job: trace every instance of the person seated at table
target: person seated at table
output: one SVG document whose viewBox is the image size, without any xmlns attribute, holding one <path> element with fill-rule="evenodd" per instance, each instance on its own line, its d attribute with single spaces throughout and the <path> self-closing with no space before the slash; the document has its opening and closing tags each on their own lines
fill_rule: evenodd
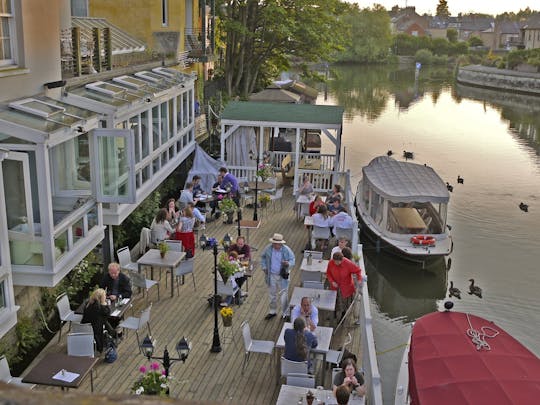
<svg viewBox="0 0 540 405">
<path fill-rule="evenodd" d="M 315 199 L 309 204 L 309 215 L 312 216 L 315 214 L 320 206 L 324 206 L 326 204 L 325 203 L 320 195 L 316 195 Z"/>
<path fill-rule="evenodd" d="M 186 252 L 186 258 L 192 258 L 195 253 L 195 245 L 194 228 L 196 219 L 190 206 L 186 206 L 182 211 L 176 230 L 177 230 L 175 234 L 174 239 L 182 241 L 183 250 Z"/>
<path fill-rule="evenodd" d="M 180 213 L 176 208 L 176 202 L 174 198 L 170 198 L 169 200 L 168 198 L 167 204 L 165 208 L 167 209 L 167 220 L 171 226 L 172 227 L 174 227 L 178 222 L 178 220 Z"/>
<path fill-rule="evenodd" d="M 160 242 L 169 238 L 176 231 L 167 219 L 169 212 L 166 208 L 163 208 L 158 211 L 150 226 L 150 230 L 151 232 L 150 237 L 151 243 L 156 244 Z"/>
<path fill-rule="evenodd" d="M 192 179 L 192 185 L 193 185 L 192 189 L 193 197 L 198 199 L 201 194 L 204 194 L 204 189 L 203 191 L 202 186 L 200 183 L 201 177 L 197 175 L 194 175 Z"/>
<path fill-rule="evenodd" d="M 342 386 L 337 387 L 335 392 L 336 400 L 338 405 L 346 405 L 350 402 L 349 401 L 351 395 L 349 390 L 346 386 L 340 385 Z"/>
<path fill-rule="evenodd" d="M 345 387 L 349 393 L 355 393 L 360 396 L 364 396 L 366 392 L 364 384 L 364 379 L 362 375 L 358 370 L 357 366 L 355 362 L 352 358 L 346 358 L 341 362 L 342 371 L 338 372 L 335 376 L 333 382 L 333 392 L 337 397 L 337 391 L 338 387 Z"/>
<path fill-rule="evenodd" d="M 352 303 L 356 289 L 352 274 L 356 275 L 357 282 L 360 283 L 362 279 L 360 267 L 350 260 L 345 258 L 341 252 L 336 252 L 333 255 L 327 266 L 327 278 L 331 290 L 337 291 L 336 314 L 341 313 L 341 319 L 344 316 L 347 309 Z"/>
<path fill-rule="evenodd" d="M 246 297 L 247 293 L 244 292 L 240 289 L 246 280 L 244 268 L 242 265 L 242 261 L 239 256 L 236 250 L 229 250 L 228 253 L 230 262 L 235 263 L 238 269 L 236 273 L 233 274 L 233 279 L 234 283 L 233 286 L 238 287 L 238 289 L 234 297 L 235 302 L 240 305 L 241 303 L 241 297 Z"/>
<path fill-rule="evenodd" d="M 116 333 L 113 327 L 109 324 L 108 319 L 111 312 L 106 300 L 106 293 L 104 289 L 98 287 L 91 295 L 85 306 L 81 323 L 90 323 L 92 326 L 97 352 L 102 353 L 104 346 L 104 330 L 105 328 L 112 338 L 116 338 Z"/>
<path fill-rule="evenodd" d="M 333 248 L 332 248 L 331 252 L 330 257 L 333 257 L 334 253 L 338 252 L 342 252 L 343 248 L 347 247 L 349 242 L 347 238 L 345 237 L 340 237 L 338 241 L 338 245 Z"/>
<path fill-rule="evenodd" d="M 339 213 L 346 211 L 346 209 L 341 203 L 341 199 L 336 197 L 337 198 L 334 198 L 330 204 L 327 204 L 328 210 L 330 216 L 334 216 L 338 214 Z"/>
<path fill-rule="evenodd" d="M 196 198 L 194 198 L 193 189 L 193 183 L 189 182 L 186 182 L 184 190 L 182 190 L 179 198 L 177 202 L 178 206 L 180 210 L 184 209 L 187 205 L 190 202 L 195 204 L 199 200 Z"/>
<path fill-rule="evenodd" d="M 218 194 L 216 190 L 219 188 L 223 178 L 220 173 L 217 177 L 217 181 L 213 184 L 212 189 L 212 194 L 214 198 L 214 200 L 209 203 L 211 210 L 211 217 L 216 216 L 216 220 L 221 214 L 217 215 L 215 210 L 219 207 L 218 202 L 220 201 L 216 198 Z"/>
<path fill-rule="evenodd" d="M 118 299 L 129 298 L 132 296 L 131 281 L 128 276 L 120 272 L 120 264 L 112 261 L 108 266 L 108 272 L 104 276 L 99 285 L 99 286 L 107 291 L 107 298 L 114 302 Z"/>
<path fill-rule="evenodd" d="M 300 304 L 294 306 L 291 312 L 291 320 L 293 323 L 297 317 L 303 317 L 309 330 L 314 331 L 318 324 L 318 311 L 317 307 L 312 304 L 311 298 L 307 297 L 302 297 Z"/>
<path fill-rule="evenodd" d="M 352 216 L 348 213 L 346 209 L 344 209 L 344 210 L 337 213 L 333 216 L 334 232 L 335 235 L 336 233 L 336 228 L 345 229 L 352 229 L 353 225 L 353 220 Z"/>
<path fill-rule="evenodd" d="M 333 225 L 332 217 L 328 213 L 326 205 L 321 205 L 323 206 L 319 206 L 317 213 L 312 216 L 313 220 L 313 225 L 319 227 L 326 227 L 331 228 Z M 316 245 L 316 240 L 312 233 L 311 244 L 312 249 L 314 249 Z"/>
<path fill-rule="evenodd" d="M 343 248 L 341 252 L 343 255 L 343 257 L 349 260 L 353 261 L 353 256 L 352 251 L 350 247 L 347 246 Z"/>
<path fill-rule="evenodd" d="M 222 177 L 222 182 L 221 180 L 220 188 L 228 191 L 230 197 L 235 202 L 237 206 L 240 206 L 240 201 L 239 186 L 237 178 L 224 167 L 219 167 L 219 173 Z"/>
<path fill-rule="evenodd" d="M 285 346 L 284 357 L 289 360 L 299 362 L 308 361 L 308 370 L 311 370 L 311 364 L 309 360 L 309 353 L 311 349 L 317 347 L 318 343 L 316 336 L 312 332 L 307 329 L 306 325 L 305 318 L 301 317 L 297 317 L 293 323 L 293 328 L 289 328 L 285 330 L 284 335 Z"/>
<path fill-rule="evenodd" d="M 206 218 L 196 205 L 193 203 L 188 203 L 189 208 L 191 208 L 194 217 L 196 221 L 195 223 L 195 227 L 197 227 L 200 229 L 204 229 L 206 222 Z"/>
<path fill-rule="evenodd" d="M 230 246 L 228 250 L 229 253 L 235 251 L 238 255 L 238 259 L 241 261 L 250 261 L 251 259 L 251 250 L 250 246 L 245 243 L 245 239 L 244 236 L 238 236 L 235 243 Z"/>
<path fill-rule="evenodd" d="M 327 205 L 332 203 L 334 199 L 339 198 L 341 202 L 344 198 L 344 196 L 342 192 L 342 188 L 339 184 L 335 184 L 333 187 L 332 191 L 328 193 L 328 197 L 326 201 Z"/>
<path fill-rule="evenodd" d="M 301 195 L 308 195 L 314 192 L 314 190 L 312 184 L 310 183 L 309 176 L 305 175 L 303 177 L 303 182 L 301 186 L 299 187 L 298 192 Z"/>
</svg>

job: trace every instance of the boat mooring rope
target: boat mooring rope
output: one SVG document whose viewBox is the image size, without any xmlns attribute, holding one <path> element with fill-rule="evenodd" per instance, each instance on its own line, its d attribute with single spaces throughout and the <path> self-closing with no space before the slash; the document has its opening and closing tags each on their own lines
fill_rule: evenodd
<svg viewBox="0 0 540 405">
<path fill-rule="evenodd" d="M 469 325 L 469 328 L 466 332 L 471 339 L 473 344 L 475 344 L 477 350 L 491 350 L 490 346 L 485 340 L 485 338 L 492 338 L 496 337 L 499 333 L 499 331 L 489 326 L 482 326 L 479 331 L 474 329 L 473 327 L 468 313 L 466 314 Z M 488 334 L 487 331 L 492 331 L 492 334 Z"/>
<path fill-rule="evenodd" d="M 383 351 L 380 351 L 376 352 L 376 356 L 388 353 L 395 350 L 399 349 L 408 345 L 408 342 L 406 342 L 404 343 L 399 345 Z"/>
</svg>

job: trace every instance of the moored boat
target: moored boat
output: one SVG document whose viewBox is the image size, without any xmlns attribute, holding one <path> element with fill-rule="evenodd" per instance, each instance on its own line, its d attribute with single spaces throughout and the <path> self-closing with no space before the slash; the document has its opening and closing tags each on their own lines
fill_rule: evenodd
<svg viewBox="0 0 540 405">
<path fill-rule="evenodd" d="M 395 404 L 431 405 L 460 404 L 528 404 L 537 402 L 540 392 L 540 359 L 499 326 L 481 317 L 461 312 L 445 311 L 431 313 L 418 319 L 412 328 L 410 344 L 404 355 L 397 382 Z"/>
<path fill-rule="evenodd" d="M 445 183 L 431 167 L 410 162 L 401 162 L 387 156 L 375 157 L 363 170 L 363 176 L 358 186 L 356 196 L 357 216 L 362 225 L 362 232 L 376 243 L 377 247 L 391 251 L 414 261 L 424 262 L 429 259 L 449 255 L 452 251 L 453 245 L 446 222 L 449 193 Z"/>
</svg>

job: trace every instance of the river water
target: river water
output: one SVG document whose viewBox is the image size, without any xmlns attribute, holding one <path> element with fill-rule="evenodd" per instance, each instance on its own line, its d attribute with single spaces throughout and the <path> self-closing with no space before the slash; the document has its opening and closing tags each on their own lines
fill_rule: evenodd
<svg viewBox="0 0 540 405">
<path fill-rule="evenodd" d="M 416 78 L 414 69 L 404 69 L 363 66 L 332 67 L 327 89 L 322 89 L 317 104 L 342 105 L 345 109 L 343 139 L 346 169 L 350 169 L 355 187 L 361 176 L 361 168 L 375 157 L 392 150 L 396 159 L 402 159 L 403 150 L 414 151 L 414 162 L 431 165 L 443 179 L 454 185 L 449 207 L 448 222 L 454 242 L 451 267 L 447 273 L 443 262 L 424 271 L 366 247 L 365 253 L 379 364 L 382 377 L 385 403 L 392 403 L 397 373 L 412 321 L 442 307 L 450 280 L 462 291 L 462 300 L 454 299 L 455 310 L 477 314 L 497 323 L 536 354 L 540 356 L 540 262 L 540 98 L 529 97 L 456 85 L 449 70 L 444 68 L 422 69 Z M 484 290 L 483 299 L 467 294 L 470 277 Z M 529 213 L 521 211 L 518 206 L 522 200 L 529 205 Z M 457 175 L 464 177 L 464 184 L 457 184 Z"/>
</svg>

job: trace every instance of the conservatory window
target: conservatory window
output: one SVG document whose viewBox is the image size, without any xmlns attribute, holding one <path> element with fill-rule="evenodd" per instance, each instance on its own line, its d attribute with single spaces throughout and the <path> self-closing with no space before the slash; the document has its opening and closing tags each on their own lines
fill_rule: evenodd
<svg viewBox="0 0 540 405">
<path fill-rule="evenodd" d="M 15 18 L 13 8 L 12 0 L 0 0 L 0 66 L 12 65 L 16 63 L 15 50 Z"/>
<path fill-rule="evenodd" d="M 55 191 L 58 193 L 67 192 L 71 190 L 90 190 L 91 186 L 90 169 L 90 158 L 88 134 L 83 134 L 74 139 L 69 140 L 59 145 L 54 148 L 54 174 L 53 178 L 56 183 Z"/>
</svg>

